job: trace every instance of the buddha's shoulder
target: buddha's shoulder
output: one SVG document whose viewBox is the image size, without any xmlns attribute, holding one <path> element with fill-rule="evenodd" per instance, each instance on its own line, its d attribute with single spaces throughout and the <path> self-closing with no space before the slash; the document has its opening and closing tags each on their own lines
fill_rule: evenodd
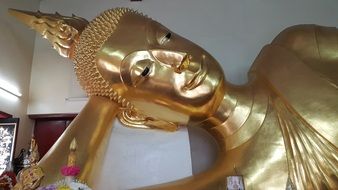
<svg viewBox="0 0 338 190">
<path fill-rule="evenodd" d="M 338 33 L 338 29 L 334 27 L 321 26 L 317 25 L 296 25 L 287 28 L 280 32 L 271 43 L 271 44 L 280 46 L 285 48 L 293 52 L 303 59 L 307 60 L 312 59 L 322 59 L 326 56 L 321 57 L 322 51 L 328 48 L 338 50 L 337 43 Z"/>
<path fill-rule="evenodd" d="M 297 56 L 306 61 L 314 61 L 312 59 L 324 61 L 327 61 L 328 58 L 337 60 L 337 56 L 332 55 L 332 51 L 329 55 L 328 49 L 338 51 L 338 29 L 335 27 L 331 27 L 315 25 L 307 25 L 297 25 L 289 27 L 280 32 L 271 43 L 271 44 L 280 46 L 289 50 L 296 54 Z"/>
<path fill-rule="evenodd" d="M 255 75 L 255 72 L 270 69 L 276 70 L 277 68 L 284 67 L 290 68 L 291 65 L 298 68 L 297 70 L 306 68 L 312 71 L 314 75 L 320 76 L 320 78 L 324 80 L 337 89 L 338 89 L 338 29 L 334 27 L 329 27 L 314 25 L 298 25 L 289 27 L 278 34 L 272 42 L 264 47 L 256 59 L 251 69 L 250 73 Z M 295 71 L 300 75 L 302 71 Z"/>
<path fill-rule="evenodd" d="M 331 54 L 325 52 L 329 55 L 325 59 L 321 57 L 326 54 L 321 54 L 317 57 L 311 53 L 311 49 L 318 45 L 318 42 L 311 43 L 312 38 L 310 34 L 320 26 L 308 25 L 296 26 L 285 30 L 270 44 L 264 47 L 256 59 L 249 73 L 252 80 L 257 80 L 261 83 L 264 83 L 271 92 L 273 94 L 277 96 L 303 120 L 322 135 L 326 137 L 332 144 L 338 145 L 338 132 L 337 128 L 338 124 L 338 58 L 338 44 L 335 46 L 327 46 L 330 50 Z M 300 45 L 303 44 L 309 43 L 309 45 Z M 333 53 L 337 58 L 334 59 Z"/>
<path fill-rule="evenodd" d="M 338 29 L 334 27 L 327 27 L 315 25 L 294 25 L 296 26 L 289 27 L 279 33 L 271 43 L 263 47 L 250 69 L 249 76 L 255 76 L 259 75 L 280 80 L 286 78 L 290 78 L 295 79 L 299 76 L 304 75 L 318 81 L 322 81 L 332 87 L 334 92 L 338 90 Z"/>
</svg>

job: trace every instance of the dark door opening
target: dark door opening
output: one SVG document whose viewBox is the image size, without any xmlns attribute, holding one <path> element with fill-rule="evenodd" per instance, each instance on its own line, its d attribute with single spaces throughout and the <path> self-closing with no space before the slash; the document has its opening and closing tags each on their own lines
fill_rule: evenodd
<svg viewBox="0 0 338 190">
<path fill-rule="evenodd" d="M 12 115 L 2 111 L 0 111 L 0 119 L 3 119 L 12 118 Z"/>
</svg>

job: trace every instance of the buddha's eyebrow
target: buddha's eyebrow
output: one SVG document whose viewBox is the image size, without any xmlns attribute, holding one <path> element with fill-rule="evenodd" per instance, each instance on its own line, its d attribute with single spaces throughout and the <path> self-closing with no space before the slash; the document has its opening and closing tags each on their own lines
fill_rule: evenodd
<svg viewBox="0 0 338 190">
<path fill-rule="evenodd" d="M 155 21 L 152 20 L 148 20 L 145 25 L 146 29 L 145 32 L 146 30 L 146 39 L 148 43 L 153 44 L 154 42 L 152 41 L 156 40 L 156 35 L 155 35 L 156 33 L 153 28 Z M 155 37 L 155 39 L 152 38 Z"/>
</svg>

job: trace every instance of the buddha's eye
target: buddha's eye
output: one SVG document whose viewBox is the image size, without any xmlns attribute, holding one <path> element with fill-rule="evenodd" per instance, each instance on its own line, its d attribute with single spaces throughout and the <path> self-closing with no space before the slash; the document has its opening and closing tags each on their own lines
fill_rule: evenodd
<svg viewBox="0 0 338 190">
<path fill-rule="evenodd" d="M 165 36 L 165 38 L 169 40 L 171 37 L 171 33 L 169 31 Z"/>
<path fill-rule="evenodd" d="M 146 76 L 150 73 L 150 69 L 149 66 L 146 66 L 143 71 L 142 70 L 141 76 L 145 77 Z"/>
<path fill-rule="evenodd" d="M 172 35 L 170 32 L 167 32 L 159 41 L 160 44 L 165 44 L 166 43 L 171 39 Z"/>
<path fill-rule="evenodd" d="M 149 75 L 152 73 L 153 67 L 153 61 L 149 59 L 143 59 L 145 60 L 140 60 L 135 63 L 132 67 L 130 71 L 131 77 L 131 81 L 134 87 L 138 86 L 138 85 L 147 80 Z"/>
</svg>

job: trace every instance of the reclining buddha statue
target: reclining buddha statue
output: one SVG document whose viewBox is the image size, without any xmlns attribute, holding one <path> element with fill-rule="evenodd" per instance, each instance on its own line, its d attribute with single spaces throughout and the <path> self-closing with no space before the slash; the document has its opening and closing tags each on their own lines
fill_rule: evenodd
<svg viewBox="0 0 338 190">
<path fill-rule="evenodd" d="M 117 8 L 105 11 L 90 22 L 77 16 L 68 17 L 57 14 L 11 10 L 10 13 L 40 33 L 50 42 L 60 55 L 72 60 L 79 82 L 90 98 L 87 104 L 48 153 L 42 158 L 38 165 L 42 168 L 45 174 L 41 184 L 48 184 L 61 178 L 58 170 L 66 161 L 63 155 L 72 139 L 76 138 L 78 142 L 78 165 L 83 169 L 79 177 L 91 186 L 100 168 L 100 163 L 105 155 L 104 150 L 108 143 L 107 137 L 112 127 L 112 122 L 116 117 L 127 127 L 173 131 L 182 125 L 202 128 L 214 138 L 218 145 L 218 157 L 212 167 L 201 173 L 177 181 L 143 188 L 147 189 L 226 189 L 226 176 L 242 175 L 246 189 L 263 189 L 269 188 L 285 189 L 288 181 L 297 189 L 338 189 L 338 149 L 338 32 L 337 28 L 312 25 L 299 25 L 288 28 L 280 33 L 272 42 L 263 48 L 250 69 L 248 83 L 244 85 L 233 85 L 226 81 L 220 65 L 210 54 L 197 45 L 171 31 L 159 23 L 133 10 L 126 8 Z"/>
</svg>

